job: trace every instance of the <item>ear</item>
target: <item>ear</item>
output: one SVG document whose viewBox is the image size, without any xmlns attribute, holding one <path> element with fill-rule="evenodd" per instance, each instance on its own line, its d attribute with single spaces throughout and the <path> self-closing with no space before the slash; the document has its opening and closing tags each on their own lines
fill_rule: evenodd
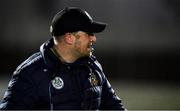
<svg viewBox="0 0 180 111">
<path fill-rule="evenodd" d="M 64 38 L 65 42 L 70 45 L 72 45 L 74 40 L 72 39 L 74 39 L 71 34 L 72 33 L 65 33 Z"/>
</svg>

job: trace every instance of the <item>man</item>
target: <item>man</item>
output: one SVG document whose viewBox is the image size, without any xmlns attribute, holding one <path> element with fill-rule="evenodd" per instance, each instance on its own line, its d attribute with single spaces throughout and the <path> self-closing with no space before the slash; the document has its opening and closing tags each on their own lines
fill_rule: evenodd
<svg viewBox="0 0 180 111">
<path fill-rule="evenodd" d="M 104 74 L 102 68 L 100 64 L 92 54 L 93 50 L 92 46 L 96 41 L 95 33 L 101 32 L 105 29 L 106 25 L 105 23 L 95 22 L 90 16 L 87 12 L 79 8 L 73 7 L 67 7 L 55 15 L 53 19 L 51 24 L 50 31 L 53 37 L 42 45 L 40 48 L 40 51 L 34 54 L 22 63 L 14 72 L 11 80 L 8 86 L 8 90 L 6 91 L 2 102 L 0 106 L 0 109 L 4 110 L 11 109 L 48 109 L 52 110 L 63 109 L 74 109 L 83 110 L 81 109 L 90 110 L 108 109 L 119 110 L 125 110 L 122 104 L 120 99 L 118 98 Z"/>
</svg>

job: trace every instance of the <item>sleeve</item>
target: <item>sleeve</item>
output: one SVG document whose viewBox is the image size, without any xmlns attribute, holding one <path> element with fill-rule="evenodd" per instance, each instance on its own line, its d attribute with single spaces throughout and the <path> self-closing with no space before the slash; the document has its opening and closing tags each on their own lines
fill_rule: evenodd
<svg viewBox="0 0 180 111">
<path fill-rule="evenodd" d="M 35 86 L 31 79 L 26 75 L 28 75 L 26 71 L 21 71 L 17 72 L 15 71 L 12 77 L 12 78 L 9 83 L 8 88 L 4 95 L 2 102 L 0 105 L 0 110 L 12 110 L 29 109 L 33 109 L 35 105 L 35 102 L 37 99 Z"/>
<path fill-rule="evenodd" d="M 103 84 L 102 90 L 101 103 L 101 109 L 106 110 L 115 110 L 126 111 L 126 110 L 122 104 L 122 102 L 120 98 L 115 94 L 115 92 L 111 86 L 108 80 L 107 79 L 106 77 L 105 80 Z"/>
</svg>

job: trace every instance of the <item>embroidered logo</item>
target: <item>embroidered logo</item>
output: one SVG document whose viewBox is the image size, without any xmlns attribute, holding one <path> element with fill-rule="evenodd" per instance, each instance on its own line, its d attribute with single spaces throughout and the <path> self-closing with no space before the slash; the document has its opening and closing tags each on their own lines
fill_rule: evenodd
<svg viewBox="0 0 180 111">
<path fill-rule="evenodd" d="M 62 79 L 60 77 L 56 77 L 52 80 L 52 84 L 55 89 L 62 89 L 64 87 L 64 83 Z"/>
<path fill-rule="evenodd" d="M 89 78 L 89 80 L 92 86 L 97 86 L 98 85 L 98 81 L 96 75 L 93 73 L 92 72 Z"/>
</svg>

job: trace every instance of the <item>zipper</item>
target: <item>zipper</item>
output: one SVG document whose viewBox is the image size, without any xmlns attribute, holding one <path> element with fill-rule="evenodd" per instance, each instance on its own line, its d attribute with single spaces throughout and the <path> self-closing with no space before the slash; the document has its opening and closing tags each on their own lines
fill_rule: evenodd
<svg viewBox="0 0 180 111">
<path fill-rule="evenodd" d="M 50 107 L 50 111 L 53 111 L 53 103 L 52 98 L 51 89 L 52 85 L 50 80 L 49 87 L 49 95 Z"/>
</svg>

